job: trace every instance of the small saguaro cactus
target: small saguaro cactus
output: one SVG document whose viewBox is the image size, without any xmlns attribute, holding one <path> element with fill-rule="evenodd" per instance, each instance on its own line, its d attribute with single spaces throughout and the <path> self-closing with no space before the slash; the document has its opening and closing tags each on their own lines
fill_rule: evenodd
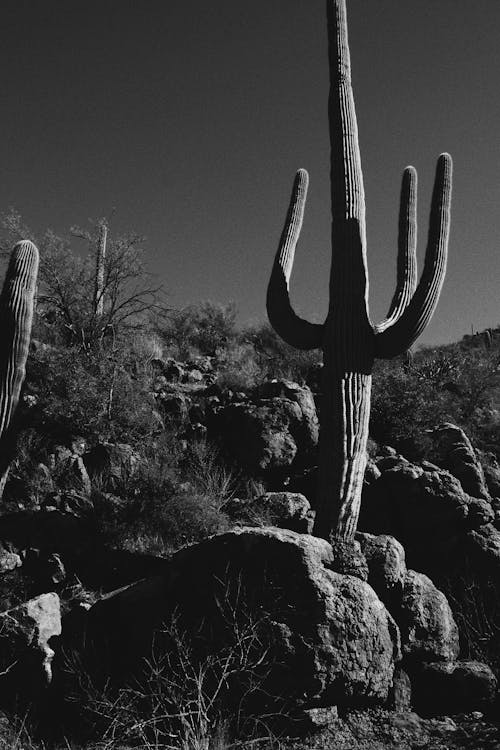
<svg viewBox="0 0 500 750">
<path fill-rule="evenodd" d="M 370 323 L 368 308 L 368 276 L 366 256 L 365 203 L 356 118 L 351 80 L 345 0 L 327 0 L 330 76 L 329 116 L 331 151 L 332 261 L 331 268 L 329 310 L 324 324 L 313 324 L 298 317 L 292 309 L 289 296 L 289 282 L 297 243 L 302 225 L 308 182 L 307 172 L 301 168 L 296 175 L 287 217 L 275 259 L 267 294 L 268 316 L 277 333 L 289 344 L 300 349 L 322 348 L 324 356 L 324 399 L 321 416 L 318 500 L 314 533 L 325 538 L 353 539 L 359 514 L 363 479 L 367 458 L 366 449 L 370 408 L 371 374 L 375 358 L 390 358 L 407 351 L 424 329 L 434 312 L 445 276 L 449 230 L 452 165 L 451 157 L 445 153 L 439 157 L 433 191 L 428 239 L 423 273 L 417 287 L 416 280 L 416 173 L 412 166 L 404 170 L 401 191 L 396 289 L 386 319 L 377 325 Z"/>
<path fill-rule="evenodd" d="M 26 362 L 28 354 L 32 324 L 39 258 L 36 246 L 31 241 L 23 241 L 16 244 L 12 251 L 0 299 L 0 498 L 2 495 L 8 471 L 8 429 L 19 399 L 21 387 L 24 380 Z"/>
</svg>

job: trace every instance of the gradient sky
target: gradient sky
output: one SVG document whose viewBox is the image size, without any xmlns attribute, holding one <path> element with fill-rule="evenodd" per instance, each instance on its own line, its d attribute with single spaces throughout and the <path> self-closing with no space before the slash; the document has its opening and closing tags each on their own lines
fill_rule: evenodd
<svg viewBox="0 0 500 750">
<path fill-rule="evenodd" d="M 327 309 L 330 251 L 327 39 L 324 0 L 141 0 L 3 0 L 0 54 L 2 118 L 0 212 L 14 205 L 37 232 L 49 227 L 59 232 L 115 210 L 112 231 L 134 230 L 145 235 L 149 265 L 164 282 L 172 306 L 206 299 L 237 303 L 241 322 L 265 320 L 265 292 L 296 168 L 307 167 L 311 180 L 306 217 L 292 280 L 292 296 L 297 312 L 320 322 Z M 435 160 L 442 150 L 453 154 L 455 171 L 448 273 L 438 309 L 420 342 L 444 343 L 500 322 L 499 298 L 500 116 L 500 1 L 487 0 L 348 0 L 349 34 L 367 206 L 370 309 L 374 323 L 384 316 L 395 287 L 397 218 L 401 173 L 406 164 L 414 164 L 419 174 L 419 261 L 423 258 Z"/>
</svg>

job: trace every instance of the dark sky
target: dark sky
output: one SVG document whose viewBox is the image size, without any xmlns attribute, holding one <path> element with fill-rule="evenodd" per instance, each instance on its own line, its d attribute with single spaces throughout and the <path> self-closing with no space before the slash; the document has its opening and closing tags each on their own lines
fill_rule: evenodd
<svg viewBox="0 0 500 750">
<path fill-rule="evenodd" d="M 324 0 L 141 0 L 2 0 L 0 57 L 2 114 L 0 212 L 14 205 L 37 232 L 48 226 L 59 232 L 115 210 L 112 230 L 133 230 L 146 235 L 149 263 L 165 284 L 171 304 L 178 306 L 198 300 L 236 301 L 242 321 L 264 319 L 266 287 L 296 168 L 307 167 L 311 180 L 306 220 L 297 253 L 292 294 L 297 311 L 319 322 L 326 312 L 330 249 L 327 43 Z M 398 198 L 403 167 L 412 163 L 419 172 L 419 259 L 425 248 L 429 205 L 436 158 L 444 150 L 454 157 L 455 173 L 448 275 L 437 311 L 421 342 L 450 342 L 475 329 L 500 323 L 499 298 L 500 265 L 498 216 L 500 205 L 500 1 L 491 0 L 348 0 L 350 43 L 367 204 L 371 315 L 375 322 L 384 315 L 392 295 L 395 277 Z"/>
</svg>

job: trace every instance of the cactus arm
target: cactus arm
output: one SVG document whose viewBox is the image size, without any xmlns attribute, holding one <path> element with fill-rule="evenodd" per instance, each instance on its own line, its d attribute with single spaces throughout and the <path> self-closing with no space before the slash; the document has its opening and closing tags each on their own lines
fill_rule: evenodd
<svg viewBox="0 0 500 750">
<path fill-rule="evenodd" d="M 0 436 L 4 435 L 9 426 L 14 411 L 18 402 L 21 388 L 25 375 L 25 367 L 29 349 L 38 267 L 38 251 L 34 244 L 29 241 L 23 241 L 16 244 L 12 252 L 0 299 L 0 323 L 1 327 L 0 342 Z"/>
<path fill-rule="evenodd" d="M 424 330 L 432 316 L 437 304 L 445 276 L 449 233 L 452 175 L 452 161 L 449 154 L 443 153 L 438 160 L 432 200 L 427 248 L 423 272 L 417 288 L 409 304 L 399 319 L 375 337 L 375 356 L 381 358 L 390 358 L 407 350 Z"/>
<path fill-rule="evenodd" d="M 396 290 L 390 305 L 387 317 L 374 328 L 376 333 L 382 333 L 399 319 L 408 305 L 415 291 L 417 284 L 417 263 L 416 254 L 417 232 L 417 218 L 416 214 L 417 202 L 417 174 L 415 169 L 409 165 L 404 171 L 402 180 L 400 200 L 398 242 L 397 277 Z"/>
<path fill-rule="evenodd" d="M 293 264 L 296 245 L 299 238 L 303 220 L 308 184 L 308 175 L 306 170 L 300 169 L 295 176 L 290 203 L 284 227 L 274 262 L 267 293 L 267 310 L 270 323 L 276 331 L 287 343 L 296 348 L 304 350 L 318 348 L 322 345 L 323 331 L 323 325 L 313 324 L 297 316 L 291 306 L 289 294 L 289 285 Z"/>
</svg>

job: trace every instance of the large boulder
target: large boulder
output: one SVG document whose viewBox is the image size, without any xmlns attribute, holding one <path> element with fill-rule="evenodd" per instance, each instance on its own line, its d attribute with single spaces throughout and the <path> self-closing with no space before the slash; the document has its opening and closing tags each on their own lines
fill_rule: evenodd
<svg viewBox="0 0 500 750">
<path fill-rule="evenodd" d="M 432 460 L 440 466 L 448 471 L 459 480 L 465 492 L 474 497 L 489 500 L 490 496 L 481 463 L 469 439 L 462 429 L 451 423 L 444 423 L 429 432 L 433 440 L 432 453 Z"/>
<path fill-rule="evenodd" d="M 426 462 L 421 466 L 409 462 L 401 457 L 390 457 L 390 465 L 376 464 L 383 467 L 380 478 L 364 488 L 359 524 L 361 530 L 372 533 L 393 535 L 403 544 L 409 564 L 414 568 L 428 572 L 433 576 L 443 570 L 444 566 L 461 555 L 466 534 L 471 530 L 477 530 L 491 523 L 494 518 L 494 512 L 489 502 L 479 498 L 473 498 L 465 492 L 459 480 L 447 471 Z"/>
<path fill-rule="evenodd" d="M 98 602 L 89 610 L 86 640 L 104 659 L 111 660 L 115 674 L 120 669 L 123 680 L 140 658 L 150 653 L 154 632 L 174 617 L 177 631 L 196 635 L 196 648 L 223 650 L 235 632 L 241 632 L 242 622 L 255 628 L 268 651 L 265 663 L 267 693 L 286 696 L 302 705 L 326 705 L 386 701 L 392 681 L 395 661 L 399 658 L 399 632 L 393 620 L 371 587 L 357 578 L 333 572 L 334 554 L 330 545 L 324 540 L 275 528 L 240 528 L 179 551 L 168 563 L 163 575 L 130 586 Z"/>
<path fill-rule="evenodd" d="M 400 628 L 403 655 L 408 663 L 443 661 L 453 662 L 457 659 L 459 652 L 459 633 L 450 607 L 444 594 L 435 587 L 433 583 L 426 575 L 408 569 L 405 577 L 401 601 L 396 619 Z"/>
<path fill-rule="evenodd" d="M 84 462 L 90 476 L 100 478 L 108 483 L 122 483 L 132 476 L 136 471 L 140 464 L 140 456 L 129 444 L 123 443 L 100 442 L 93 446 L 83 457 Z"/>
<path fill-rule="evenodd" d="M 302 387 L 290 381 L 271 381 L 258 389 L 249 400 L 238 403 L 232 403 L 219 410 L 211 426 L 213 431 L 222 441 L 224 450 L 243 467 L 248 471 L 256 475 L 289 474 L 311 463 L 318 443 L 318 422 L 312 392 L 306 387 Z"/>
</svg>

